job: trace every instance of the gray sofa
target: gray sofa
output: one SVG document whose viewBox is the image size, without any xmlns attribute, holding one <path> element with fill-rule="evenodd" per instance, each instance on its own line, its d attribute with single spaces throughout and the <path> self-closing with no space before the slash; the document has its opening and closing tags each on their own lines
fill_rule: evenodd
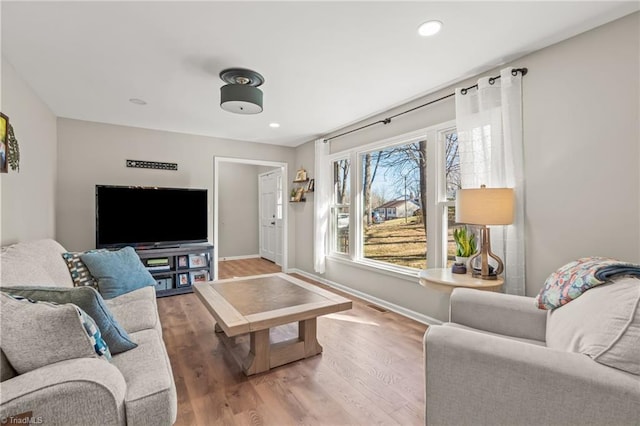
<svg viewBox="0 0 640 426">
<path fill-rule="evenodd" d="M 424 337 L 426 401 L 425 423 L 432 425 L 640 425 L 640 419 L 640 334 L 640 280 L 596 287 L 564 306 L 550 312 L 537 309 L 533 298 L 455 288 L 450 300 L 450 321 L 442 326 L 430 326 Z M 599 356 L 588 354 L 595 348 Z M 615 322 L 623 326 L 616 330 Z M 621 367 L 613 368 L 606 363 Z"/>
<path fill-rule="evenodd" d="M 1 350 L 2 343 L 0 335 L 0 418 L 4 419 L 24 413 L 29 413 L 44 424 L 67 425 L 169 425 L 175 422 L 177 410 L 176 390 L 171 367 L 162 336 L 162 329 L 158 315 L 154 287 L 146 287 L 106 301 L 107 305 L 118 322 L 138 346 L 133 349 L 113 356 L 111 363 L 95 358 L 79 358 L 56 363 L 19 375 L 14 370 Z M 1 265 L 0 286 L 5 287 L 30 285 L 72 287 L 73 282 L 61 254 L 67 250 L 54 240 L 41 240 L 4 247 L 0 255 Z"/>
</svg>

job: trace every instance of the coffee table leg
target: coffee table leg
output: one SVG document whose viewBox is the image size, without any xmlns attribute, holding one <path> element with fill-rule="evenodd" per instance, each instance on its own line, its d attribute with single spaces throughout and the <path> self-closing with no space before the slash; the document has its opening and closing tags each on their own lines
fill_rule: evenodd
<svg viewBox="0 0 640 426">
<path fill-rule="evenodd" d="M 219 325 L 218 323 L 215 323 L 214 328 L 215 332 L 218 333 L 222 333 L 223 331 L 223 330 Z"/>
<path fill-rule="evenodd" d="M 270 368 L 270 350 L 269 329 L 252 332 L 250 334 L 250 351 L 243 364 L 243 368 L 246 375 L 250 375 L 268 371 Z"/>
<path fill-rule="evenodd" d="M 317 318 L 313 318 L 302 321 L 299 321 L 299 340 L 304 341 L 304 358 L 320 354 L 323 350 L 322 346 L 318 343 L 317 338 Z"/>
</svg>

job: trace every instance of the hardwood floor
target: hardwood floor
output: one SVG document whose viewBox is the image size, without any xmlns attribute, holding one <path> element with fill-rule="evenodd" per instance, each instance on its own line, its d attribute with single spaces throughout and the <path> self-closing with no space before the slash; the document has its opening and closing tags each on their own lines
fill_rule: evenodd
<svg viewBox="0 0 640 426">
<path fill-rule="evenodd" d="M 250 259 L 223 261 L 218 261 L 218 279 L 224 279 L 238 277 L 264 274 L 281 272 L 281 267 L 270 261 L 260 258 L 252 258 Z"/>
<path fill-rule="evenodd" d="M 194 294 L 189 294 L 157 299 L 164 336 L 172 366 L 178 394 L 178 416 L 176 425 L 273 425 L 306 424 L 310 425 L 383 424 L 417 425 L 424 424 L 424 376 L 422 340 L 426 326 L 342 293 L 336 292 L 354 301 L 352 310 L 318 318 L 318 340 L 324 348 L 323 354 L 282 366 L 263 374 L 246 377 L 224 342 L 214 333 L 214 320 Z M 276 265 L 261 259 L 220 262 L 218 275 L 227 277 L 252 275 L 275 272 Z M 278 340 L 297 336 L 297 326 L 293 324 L 272 330 L 271 339 Z M 248 345 L 247 336 L 235 338 L 235 345 Z M 313 280 L 294 274 L 298 278 L 316 284 Z M 318 286 L 335 291 L 323 285 Z"/>
</svg>

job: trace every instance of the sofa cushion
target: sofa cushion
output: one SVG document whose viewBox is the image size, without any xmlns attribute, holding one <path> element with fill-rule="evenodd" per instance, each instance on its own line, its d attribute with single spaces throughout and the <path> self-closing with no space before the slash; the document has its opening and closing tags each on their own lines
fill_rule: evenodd
<svg viewBox="0 0 640 426">
<path fill-rule="evenodd" d="M 155 298 L 155 290 L 151 287 L 146 287 L 106 301 L 107 305 L 120 325 L 130 333 L 148 329 L 158 329 L 158 315 L 157 306 Z M 137 297 L 142 295 L 146 297 Z M 128 297 L 131 295 L 135 297 Z"/>
<path fill-rule="evenodd" d="M 177 397 L 171 368 L 162 339 L 156 330 L 145 330 L 130 334 L 139 346 L 134 349 L 114 356 L 112 362 L 121 372 L 125 379 L 127 386 L 127 391 L 125 397 L 127 424 L 172 424 L 176 417 Z"/>
<path fill-rule="evenodd" d="M 67 251 L 56 241 L 48 239 L 18 243 L 10 246 L 4 247 L 1 255 L 3 270 L 6 262 L 8 264 L 14 262 L 25 263 L 33 265 L 37 265 L 43 269 L 56 286 L 72 287 L 73 283 L 67 267 L 61 256 L 62 253 Z M 34 266 L 23 271 L 24 282 L 19 279 L 5 282 L 3 273 L 3 285 L 28 285 L 32 283 L 39 285 L 48 285 L 50 282 L 38 282 L 30 279 L 29 275 L 36 272 Z"/>
<path fill-rule="evenodd" d="M 3 351 L 0 349 L 0 382 L 16 377 L 17 373 L 13 367 L 12 367 Z"/>
<path fill-rule="evenodd" d="M 85 253 L 80 256 L 82 260 L 86 265 L 93 276 L 97 279 L 99 291 L 105 299 L 110 299 L 115 297 L 146 286 L 155 286 L 156 282 L 152 276 L 145 268 L 135 250 L 131 247 L 126 247 L 116 251 Z"/>
<path fill-rule="evenodd" d="M 592 288 L 573 301 L 548 313 L 547 326 L 547 347 L 586 355 L 598 362 L 640 376 L 640 313 L 640 279 L 632 277 L 624 277 L 600 286 Z"/>
<path fill-rule="evenodd" d="M 13 368 L 20 374 L 57 362 L 70 359 L 89 357 L 110 357 L 107 346 L 100 337 L 98 328 L 81 309 L 72 304 L 57 305 L 45 302 L 30 303 L 27 299 L 21 300 L 11 297 L 4 293 L 0 293 L 0 298 L 2 309 L 2 320 L 0 326 L 2 337 L 2 349 Z"/>
<path fill-rule="evenodd" d="M 459 324 L 455 323 L 444 323 L 443 326 L 451 327 L 480 333 L 487 335 L 504 338 L 507 339 L 535 345 L 540 346 L 545 346 L 545 342 L 537 340 L 515 337 L 505 335 L 477 329 Z"/>
<path fill-rule="evenodd" d="M 74 286 L 90 286 L 98 289 L 97 280 L 92 275 L 82 260 L 80 256 L 86 253 L 106 251 L 106 249 L 99 249 L 97 250 L 90 250 L 86 252 L 66 252 L 61 254 L 66 263 L 70 273 Z"/>
<path fill-rule="evenodd" d="M 53 302 L 59 304 L 72 303 L 76 305 L 86 312 L 96 323 L 112 354 L 116 354 L 122 352 L 135 348 L 136 344 L 131 339 L 123 326 L 119 324 L 107 306 L 101 295 L 93 288 L 87 286 L 83 287 L 66 288 L 54 287 L 7 287 L 2 290 L 8 293 L 40 301 Z"/>
<path fill-rule="evenodd" d="M 0 284 L 2 287 L 9 286 L 56 286 L 56 284 L 50 275 L 37 263 L 33 261 L 15 257 L 10 255 L 6 256 L 3 254 L 0 261 Z"/>
</svg>

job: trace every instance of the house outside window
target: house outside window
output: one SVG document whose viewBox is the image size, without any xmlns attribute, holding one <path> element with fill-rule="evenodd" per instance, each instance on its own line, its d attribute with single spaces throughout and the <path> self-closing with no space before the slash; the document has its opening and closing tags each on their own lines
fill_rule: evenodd
<svg viewBox="0 0 640 426">
<path fill-rule="evenodd" d="M 331 254 L 368 266 L 414 275 L 417 270 L 427 267 L 442 267 L 447 265 L 447 260 L 455 255 L 455 245 L 452 237 L 455 190 L 459 188 L 459 160 L 457 154 L 457 137 L 453 121 L 441 125 L 334 154 L 331 158 L 333 174 L 333 202 L 331 208 L 332 223 L 331 244 Z M 353 185 L 354 191 L 348 191 L 349 183 Z M 349 173 L 352 168 L 358 173 Z"/>
</svg>

